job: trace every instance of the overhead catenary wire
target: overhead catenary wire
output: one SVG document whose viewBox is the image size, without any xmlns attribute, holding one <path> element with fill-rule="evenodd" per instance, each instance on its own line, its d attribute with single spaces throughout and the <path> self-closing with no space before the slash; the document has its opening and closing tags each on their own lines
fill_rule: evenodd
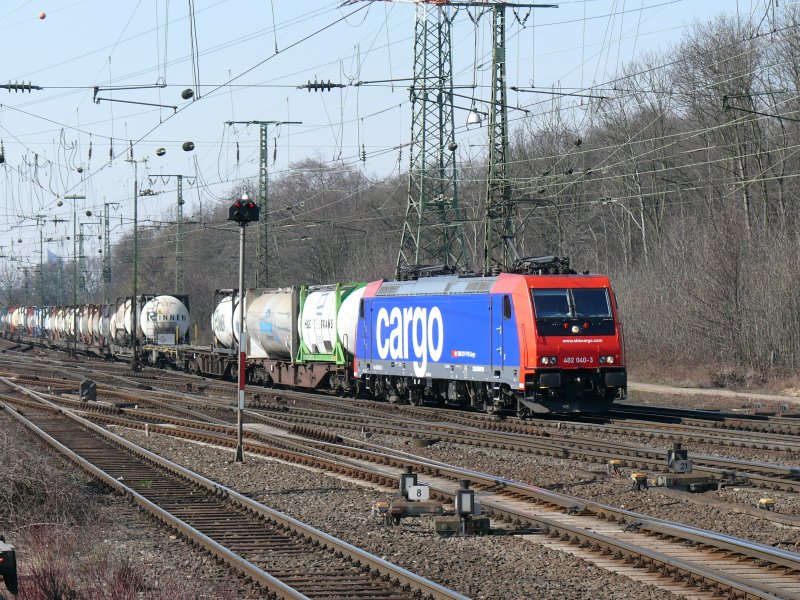
<svg viewBox="0 0 800 600">
<path fill-rule="evenodd" d="M 393 146 L 396 148 L 398 146 Z"/>
</svg>

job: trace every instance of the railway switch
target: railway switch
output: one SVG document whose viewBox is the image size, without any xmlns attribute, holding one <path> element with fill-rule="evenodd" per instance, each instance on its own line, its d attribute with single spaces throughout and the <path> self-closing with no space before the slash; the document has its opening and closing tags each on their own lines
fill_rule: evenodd
<svg viewBox="0 0 800 600">
<path fill-rule="evenodd" d="M 649 488 L 648 487 L 647 477 L 645 473 L 635 472 L 630 474 L 630 477 L 632 481 L 632 490 L 637 491 Z"/>
<path fill-rule="evenodd" d="M 718 488 L 718 482 L 711 479 L 708 476 L 689 473 L 671 473 L 669 474 L 658 474 L 652 484 L 654 485 L 684 491 L 698 493 Z"/>
<path fill-rule="evenodd" d="M 378 501 L 373 504 L 371 510 L 373 516 L 385 516 L 390 510 L 390 503 L 383 501 Z"/>
<path fill-rule="evenodd" d="M 14 546 L 5 543 L 4 538 L 0 537 L 0 573 L 7 589 L 12 594 L 16 595 L 18 591 L 17 567 L 16 560 L 16 555 Z"/>
</svg>

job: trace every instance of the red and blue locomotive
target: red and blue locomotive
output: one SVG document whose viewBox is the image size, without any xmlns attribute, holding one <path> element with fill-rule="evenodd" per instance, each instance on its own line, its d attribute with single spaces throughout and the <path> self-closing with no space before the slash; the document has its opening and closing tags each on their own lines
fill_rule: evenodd
<svg viewBox="0 0 800 600">
<path fill-rule="evenodd" d="M 376 281 L 367 285 L 360 308 L 353 373 L 373 395 L 392 401 L 405 401 L 416 404 L 429 400 L 472 406 L 488 412 L 512 410 L 521 415 L 550 412 L 594 412 L 608 409 L 613 400 L 625 397 L 627 384 L 622 331 L 615 299 L 607 276 L 570 274 L 524 275 L 505 273 L 492 277 L 439 276 L 406 281 Z"/>
</svg>

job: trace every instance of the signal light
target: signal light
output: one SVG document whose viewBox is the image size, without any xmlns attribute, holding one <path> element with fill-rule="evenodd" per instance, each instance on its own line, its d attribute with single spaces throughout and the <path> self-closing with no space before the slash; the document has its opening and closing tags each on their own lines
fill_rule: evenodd
<svg viewBox="0 0 800 600">
<path fill-rule="evenodd" d="M 245 224 L 251 222 L 259 221 L 260 210 L 259 206 L 248 199 L 246 194 L 243 194 L 243 198 L 234 202 L 229 209 L 228 221 L 229 220 L 235 221 L 240 224 Z"/>
</svg>

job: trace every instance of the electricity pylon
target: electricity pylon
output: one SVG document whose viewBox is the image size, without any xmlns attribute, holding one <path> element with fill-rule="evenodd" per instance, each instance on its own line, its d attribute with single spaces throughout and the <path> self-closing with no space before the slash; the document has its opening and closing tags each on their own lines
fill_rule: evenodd
<svg viewBox="0 0 800 600">
<path fill-rule="evenodd" d="M 183 181 L 185 176 L 181 174 L 161 174 L 157 175 L 166 181 L 175 176 L 177 183 L 176 224 L 175 269 L 175 293 L 181 295 L 185 293 L 184 274 L 183 246 L 184 234 L 183 227 L 184 223 L 183 218 L 183 207 L 184 203 L 183 194 Z M 192 183 L 190 180 L 189 184 L 191 187 Z"/>
<path fill-rule="evenodd" d="M 268 125 L 284 125 L 303 124 L 298 121 L 254 121 L 226 121 L 227 125 L 241 124 L 246 125 L 258 125 L 260 130 L 259 143 L 259 161 L 258 194 L 257 202 L 260 208 L 261 219 L 257 224 L 258 240 L 256 256 L 256 268 L 255 287 L 269 287 L 269 247 L 268 242 L 269 206 L 268 179 Z"/>
<path fill-rule="evenodd" d="M 556 4 L 522 3 L 458 0 L 413 0 L 416 5 L 414 44 L 414 77 L 410 92 L 412 112 L 408 198 L 397 268 L 397 275 L 426 263 L 440 264 L 453 270 L 464 267 L 465 255 L 460 213 L 458 204 L 453 113 L 453 88 L 451 27 L 455 8 L 492 9 L 492 98 L 490 102 L 488 134 L 489 160 L 486 207 L 484 219 L 484 270 L 508 269 L 512 258 L 508 246 L 513 237 L 513 204 L 507 172 L 509 138 L 506 99 L 505 8 L 558 8 Z M 412 0 L 390 0 L 397 2 Z"/>
<path fill-rule="evenodd" d="M 453 15 L 451 8 L 439 2 L 420 2 L 416 8 L 414 39 L 414 79 L 409 91 L 412 108 L 411 135 L 407 203 L 397 263 L 397 276 L 414 267 L 429 264 L 440 264 L 452 271 L 465 267 L 463 235 L 458 202 L 455 156 L 456 148 L 453 115 L 453 91 L 451 30 Z"/>
<path fill-rule="evenodd" d="M 509 246 L 513 244 L 515 207 L 508 175 L 509 149 L 509 136 L 507 110 L 506 47 L 506 7 L 531 8 L 558 8 L 553 4 L 524 4 L 498 2 L 491 4 L 492 16 L 492 96 L 489 105 L 488 144 L 489 155 L 488 160 L 487 192 L 485 206 L 484 226 L 485 232 L 483 266 L 484 272 L 495 270 L 508 271 L 513 264 L 514 256 Z"/>
</svg>

